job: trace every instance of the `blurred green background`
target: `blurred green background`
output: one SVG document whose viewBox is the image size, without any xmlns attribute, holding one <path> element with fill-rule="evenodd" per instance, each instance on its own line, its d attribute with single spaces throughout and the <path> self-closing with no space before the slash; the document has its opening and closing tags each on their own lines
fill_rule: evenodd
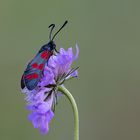
<svg viewBox="0 0 140 140">
<path fill-rule="evenodd" d="M 0 140 L 71 140 L 73 139 L 73 117 L 71 107 L 68 102 L 64 97 L 60 99 L 55 113 L 55 117 L 50 126 L 50 130 L 48 136 L 42 136 L 37 129 L 34 129 L 31 123 L 27 119 L 28 112 L 25 108 L 24 96 L 20 90 L 20 79 L 27 63 L 36 53 L 40 48 L 40 46 L 47 42 L 49 32 L 48 27 L 51 23 L 55 23 L 58 29 L 66 19 L 70 22 L 63 31 L 59 34 L 55 40 L 58 49 L 61 46 L 67 48 L 71 46 L 75 47 L 75 43 L 79 43 L 80 53 L 78 61 L 74 65 L 80 66 L 78 79 L 74 79 L 65 85 L 71 91 L 77 102 L 79 108 L 80 122 L 80 140 L 140 140 L 140 62 L 139 64 L 140 56 L 140 1 L 136 0 L 62 0 L 56 1 L 40 0 L 0 0 L 0 83 Z"/>
</svg>

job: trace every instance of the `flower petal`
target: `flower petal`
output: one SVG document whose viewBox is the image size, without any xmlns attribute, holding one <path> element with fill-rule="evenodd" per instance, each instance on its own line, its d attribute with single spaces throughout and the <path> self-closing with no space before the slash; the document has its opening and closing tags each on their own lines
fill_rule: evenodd
<svg viewBox="0 0 140 140">
<path fill-rule="evenodd" d="M 52 69 L 48 67 L 46 63 L 44 71 L 44 75 L 40 81 L 38 85 L 39 86 L 43 87 L 50 84 L 54 84 L 55 82 L 54 78 L 54 74 L 52 70 L 50 70 Z"/>
<path fill-rule="evenodd" d="M 76 53 L 73 59 L 74 60 L 76 60 L 78 58 L 79 52 L 79 48 L 77 43 L 76 46 Z"/>
<path fill-rule="evenodd" d="M 54 117 L 54 112 L 53 114 L 52 110 L 49 110 L 45 115 L 40 124 L 40 132 L 43 134 L 47 134 L 49 130 L 49 124 L 53 117 Z"/>
</svg>

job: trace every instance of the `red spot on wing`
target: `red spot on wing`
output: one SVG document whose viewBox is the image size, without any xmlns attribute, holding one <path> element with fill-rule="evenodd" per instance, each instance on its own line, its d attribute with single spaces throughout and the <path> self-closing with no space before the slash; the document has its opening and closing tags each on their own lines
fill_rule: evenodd
<svg viewBox="0 0 140 140">
<path fill-rule="evenodd" d="M 39 67 L 40 70 L 43 70 L 44 66 L 44 64 L 40 64 Z"/>
<path fill-rule="evenodd" d="M 48 59 L 50 55 L 51 54 L 47 51 L 43 51 L 41 55 L 41 58 L 46 59 Z"/>
<path fill-rule="evenodd" d="M 34 68 L 38 68 L 38 64 L 37 63 L 33 63 L 32 66 Z"/>
<path fill-rule="evenodd" d="M 30 75 L 26 75 L 25 78 L 26 79 L 31 80 L 33 78 L 32 74 L 28 74 Z"/>
<path fill-rule="evenodd" d="M 35 74 L 32 74 L 34 79 L 37 79 L 38 78 L 38 74 L 37 73 L 33 73 Z"/>
<path fill-rule="evenodd" d="M 26 75 L 25 78 L 29 80 L 33 79 L 37 79 L 38 78 L 38 74 L 37 73 L 33 73 L 33 74 Z"/>
</svg>

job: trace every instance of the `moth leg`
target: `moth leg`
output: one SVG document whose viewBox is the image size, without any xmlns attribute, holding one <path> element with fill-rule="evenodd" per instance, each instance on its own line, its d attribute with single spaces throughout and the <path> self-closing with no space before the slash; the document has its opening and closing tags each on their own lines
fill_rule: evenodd
<svg viewBox="0 0 140 140">
<path fill-rule="evenodd" d="M 57 53 L 61 53 L 56 49 L 55 47 L 55 52 Z"/>
</svg>

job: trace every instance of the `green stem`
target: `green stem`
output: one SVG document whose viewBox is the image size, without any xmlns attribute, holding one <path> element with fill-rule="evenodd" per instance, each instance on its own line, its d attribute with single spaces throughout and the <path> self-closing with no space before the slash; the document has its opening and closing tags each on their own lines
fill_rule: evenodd
<svg viewBox="0 0 140 140">
<path fill-rule="evenodd" d="M 74 98 L 70 92 L 63 86 L 58 86 L 58 91 L 62 92 L 68 99 L 70 102 L 71 103 L 74 115 L 74 140 L 79 140 L 79 120 L 78 109 Z"/>
</svg>

